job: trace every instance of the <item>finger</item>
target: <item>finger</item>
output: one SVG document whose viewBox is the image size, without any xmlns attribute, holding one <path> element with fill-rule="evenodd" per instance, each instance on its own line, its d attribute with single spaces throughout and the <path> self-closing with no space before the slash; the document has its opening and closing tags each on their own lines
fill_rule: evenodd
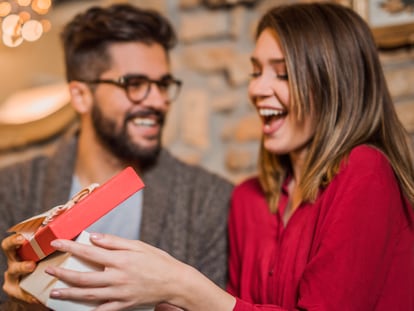
<svg viewBox="0 0 414 311">
<path fill-rule="evenodd" d="M 119 237 L 114 235 L 97 233 L 90 233 L 90 239 L 94 245 L 110 250 L 123 250 L 139 252 L 146 252 L 155 253 L 166 256 L 170 256 L 167 253 L 158 248 L 148 244 L 139 240 L 131 240 Z M 113 262 L 113 259 L 110 260 Z"/>
<path fill-rule="evenodd" d="M 12 281 L 8 280 L 8 276 L 5 272 L 5 282 L 3 285 L 3 290 L 8 296 L 21 300 L 31 303 L 39 303 L 39 301 L 28 293 L 22 290 L 19 285 L 18 281 L 16 282 L 14 278 Z"/>
<path fill-rule="evenodd" d="M 52 289 L 49 294 L 51 298 L 63 300 L 83 301 L 84 302 L 99 304 L 103 304 L 109 301 L 115 302 L 121 300 L 119 296 L 115 297 L 114 291 L 111 289 L 106 287 L 100 288 L 90 288 L 86 291 L 85 288 L 73 287 L 67 288 L 60 288 Z"/>
<path fill-rule="evenodd" d="M 9 296 L 21 301 L 24 301 L 31 304 L 41 304 L 36 298 L 25 292 L 17 287 L 15 288 L 11 288 L 10 290 L 7 288 L 3 288 L 4 292 Z"/>
<path fill-rule="evenodd" d="M 60 251 L 64 252 L 68 252 L 77 257 L 84 260 L 88 261 L 92 261 L 103 266 L 110 266 L 114 259 L 113 258 L 114 254 L 112 254 L 107 250 L 103 248 L 84 244 L 76 242 L 69 240 L 63 240 L 55 240 L 51 242 L 51 246 Z"/>
<path fill-rule="evenodd" d="M 1 246 L 6 255 L 9 261 L 10 260 L 18 260 L 18 257 L 16 253 L 16 249 L 20 247 L 26 239 L 21 235 L 19 234 L 14 234 L 2 240 Z"/>
<path fill-rule="evenodd" d="M 81 272 L 58 267 L 49 266 L 45 270 L 46 273 L 53 276 L 66 283 L 81 287 L 86 287 L 88 288 L 110 286 L 109 285 L 114 282 L 114 281 L 110 272 L 104 273 L 101 271 L 85 272 Z"/>
<path fill-rule="evenodd" d="M 119 237 L 114 235 L 97 233 L 90 233 L 90 239 L 95 245 L 111 250 L 131 250 L 140 251 L 146 244 L 140 241 L 135 240 L 131 240 Z"/>
<path fill-rule="evenodd" d="M 10 277 L 19 278 L 32 272 L 33 272 L 36 266 L 36 263 L 32 261 L 22 261 L 24 262 L 16 261 L 9 261 L 8 264 L 8 268 L 6 272 Z"/>
</svg>

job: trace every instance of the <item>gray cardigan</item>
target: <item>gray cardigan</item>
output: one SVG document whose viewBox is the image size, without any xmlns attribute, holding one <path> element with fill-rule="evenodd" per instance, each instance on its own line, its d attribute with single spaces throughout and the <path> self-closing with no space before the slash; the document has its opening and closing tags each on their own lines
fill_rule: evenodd
<svg viewBox="0 0 414 311">
<path fill-rule="evenodd" d="M 142 240 L 166 251 L 176 258 L 195 267 L 221 287 L 225 286 L 227 267 L 227 215 L 232 185 L 223 179 L 200 168 L 182 163 L 169 154 L 166 150 L 162 150 L 156 165 L 141 175 L 145 184 L 143 210 L 140 236 Z M 56 152 L 51 156 L 39 156 L 32 159 L 0 170 L 0 232 L 2 240 L 6 235 L 6 230 L 14 224 L 68 200 L 75 161 L 77 141 L 76 137 L 65 138 L 59 145 Z M 0 267 L 2 273 L 7 268 L 7 262 L 3 253 L 0 259 Z M 1 292 L 0 299 L 5 300 L 5 293 Z M 3 285 L 3 273 L 0 274 L 0 280 Z M 18 310 L 30 310 L 27 306 Z M 0 310 L 6 310 L 5 305 Z M 7 310 L 11 310 L 10 305 Z"/>
</svg>

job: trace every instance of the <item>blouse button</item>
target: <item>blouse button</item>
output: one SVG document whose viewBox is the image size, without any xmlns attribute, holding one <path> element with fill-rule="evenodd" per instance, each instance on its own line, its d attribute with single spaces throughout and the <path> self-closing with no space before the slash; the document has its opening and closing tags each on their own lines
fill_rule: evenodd
<svg viewBox="0 0 414 311">
<path fill-rule="evenodd" d="M 273 276 L 273 269 L 269 271 L 268 274 L 269 276 Z"/>
</svg>

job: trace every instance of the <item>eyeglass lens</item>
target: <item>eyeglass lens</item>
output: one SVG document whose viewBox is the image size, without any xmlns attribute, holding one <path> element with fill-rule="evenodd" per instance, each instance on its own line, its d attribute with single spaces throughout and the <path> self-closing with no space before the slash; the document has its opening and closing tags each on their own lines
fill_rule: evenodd
<svg viewBox="0 0 414 311">
<path fill-rule="evenodd" d="M 152 84 L 156 84 L 159 92 L 165 97 L 169 100 L 174 100 L 178 94 L 179 84 L 171 78 L 167 78 L 157 81 L 151 80 L 145 77 L 133 77 L 125 77 L 125 87 L 127 91 L 129 98 L 133 101 L 139 101 L 147 97 L 150 91 Z"/>
</svg>

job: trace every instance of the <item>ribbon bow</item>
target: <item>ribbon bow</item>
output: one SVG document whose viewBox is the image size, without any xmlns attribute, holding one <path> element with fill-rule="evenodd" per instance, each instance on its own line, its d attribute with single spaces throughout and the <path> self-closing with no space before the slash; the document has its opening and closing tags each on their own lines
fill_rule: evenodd
<svg viewBox="0 0 414 311">
<path fill-rule="evenodd" d="M 87 196 L 100 185 L 96 183 L 94 183 L 83 189 L 76 194 L 68 201 L 65 204 L 56 206 L 45 212 L 25 220 L 13 226 L 6 231 L 10 232 L 14 232 L 22 234 L 27 240 L 31 240 L 37 231 L 51 222 L 58 216 L 67 211 L 74 205 L 79 202 Z"/>
</svg>

